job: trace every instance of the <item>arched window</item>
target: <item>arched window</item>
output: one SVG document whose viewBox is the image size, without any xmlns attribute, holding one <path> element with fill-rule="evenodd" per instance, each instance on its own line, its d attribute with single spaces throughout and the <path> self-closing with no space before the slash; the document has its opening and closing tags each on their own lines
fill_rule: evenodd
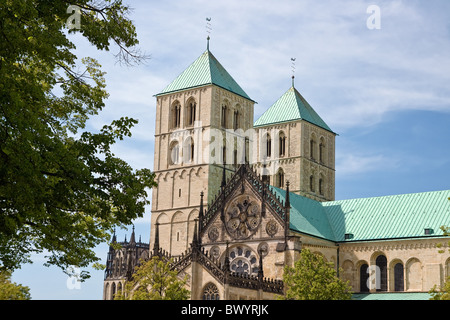
<svg viewBox="0 0 450 320">
<path fill-rule="evenodd" d="M 376 258 L 376 282 L 377 286 L 376 290 L 379 291 L 387 291 L 387 260 L 385 256 L 381 255 Z"/>
<path fill-rule="evenodd" d="M 239 246 L 232 249 L 229 254 L 230 264 L 230 271 L 238 274 L 242 274 L 256 276 L 259 270 L 258 260 L 256 256 L 253 251 L 249 248 Z"/>
<path fill-rule="evenodd" d="M 312 174 L 310 177 L 310 190 L 311 192 L 315 192 L 314 180 L 314 176 Z"/>
<path fill-rule="evenodd" d="M 394 267 L 394 291 L 404 291 L 404 267 L 402 263 L 397 263 Z"/>
<path fill-rule="evenodd" d="M 324 195 L 324 180 L 322 176 L 320 176 L 319 183 L 319 193 L 320 195 Z"/>
<path fill-rule="evenodd" d="M 284 172 L 282 168 L 281 167 L 278 171 L 276 178 L 277 187 L 282 188 L 284 187 Z"/>
<path fill-rule="evenodd" d="M 179 164 L 179 146 L 178 142 L 173 142 L 170 147 L 170 156 L 169 163 L 172 164 Z"/>
<path fill-rule="evenodd" d="M 188 102 L 186 110 L 186 125 L 189 126 L 193 126 L 195 121 L 196 113 L 196 104 L 194 100 L 190 100 L 190 102 Z"/>
<path fill-rule="evenodd" d="M 368 266 L 367 264 L 363 264 L 360 268 L 360 292 L 369 292 L 368 280 L 369 278 Z"/>
<path fill-rule="evenodd" d="M 114 297 L 116 293 L 116 285 L 114 282 L 112 285 L 111 296 L 111 300 L 114 300 Z"/>
<path fill-rule="evenodd" d="M 315 153 L 316 143 L 315 138 L 313 135 L 310 140 L 310 158 L 313 160 L 315 160 Z"/>
<path fill-rule="evenodd" d="M 324 163 L 325 146 L 325 142 L 324 138 L 322 138 L 320 139 L 319 150 L 319 161 L 320 163 Z"/>
<path fill-rule="evenodd" d="M 227 119 L 228 109 L 226 105 L 224 104 L 223 106 L 222 104 L 221 120 L 221 124 L 222 128 L 226 128 L 227 126 Z"/>
<path fill-rule="evenodd" d="M 283 157 L 285 156 L 286 148 L 285 149 L 286 143 L 286 137 L 284 133 L 285 132 L 280 132 L 279 137 L 279 157 Z"/>
<path fill-rule="evenodd" d="M 219 292 L 217 286 L 211 282 L 204 287 L 203 294 L 203 300 L 220 300 Z"/>
<path fill-rule="evenodd" d="M 233 126 L 234 130 L 237 130 L 238 129 L 240 124 L 239 123 L 239 112 L 240 111 L 236 110 L 234 112 L 233 122 Z"/>
<path fill-rule="evenodd" d="M 181 106 L 177 100 L 174 104 L 173 103 L 171 114 L 172 112 L 171 118 L 172 116 L 172 128 L 180 128 L 181 122 Z"/>
<path fill-rule="evenodd" d="M 183 156 L 184 163 L 192 163 L 194 159 L 194 142 L 192 137 L 188 137 L 185 141 L 184 143 L 184 147 Z"/>
<path fill-rule="evenodd" d="M 265 143 L 265 156 L 266 158 L 270 158 L 271 156 L 271 148 L 272 142 L 271 137 L 268 133 L 265 135 L 265 139 L 263 140 Z"/>
</svg>

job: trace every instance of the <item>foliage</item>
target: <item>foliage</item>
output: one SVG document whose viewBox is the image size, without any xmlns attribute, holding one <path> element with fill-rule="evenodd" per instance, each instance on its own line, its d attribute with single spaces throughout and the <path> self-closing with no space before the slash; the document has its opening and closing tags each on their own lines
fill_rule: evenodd
<svg viewBox="0 0 450 320">
<path fill-rule="evenodd" d="M 82 132 L 89 117 L 98 114 L 104 107 L 108 96 L 104 75 L 95 59 L 85 57 L 80 60 L 73 52 L 75 46 L 69 39 L 72 33 L 78 33 L 99 50 L 109 51 L 112 43 L 119 49 L 118 60 L 126 63 L 139 62 L 144 56 L 137 54 L 134 48 L 138 43 L 134 25 L 127 17 L 129 9 L 119 0 L 91 1 L 86 0 L 64 1 L 30 0 L 26 1 L 0 0 L 0 268 L 13 270 L 28 262 L 32 253 L 48 252 L 46 265 L 55 265 L 65 270 L 72 265 L 82 268 L 99 260 L 92 249 L 97 245 L 110 239 L 113 228 L 130 225 L 133 220 L 143 215 L 145 206 L 149 204 L 147 189 L 155 186 L 154 175 L 149 169 L 135 170 L 111 152 L 111 146 L 117 141 L 131 136 L 131 129 L 138 121 L 125 117 L 114 121 L 96 133 Z M 81 28 L 67 31 L 66 22 L 70 15 L 67 11 L 70 4 L 80 7 Z M 81 279 L 88 278 L 88 273 L 82 272 Z"/>
<path fill-rule="evenodd" d="M 443 286 L 442 286 L 438 289 L 436 285 L 428 292 L 431 294 L 432 298 L 429 299 L 432 300 L 450 300 L 450 277 L 448 277 L 446 282 L 445 282 Z"/>
<path fill-rule="evenodd" d="M 336 276 L 336 270 L 334 270 L 331 263 L 327 263 L 321 255 L 315 254 L 307 249 L 302 249 L 299 260 L 295 262 L 294 267 L 286 266 L 284 272 L 283 280 L 285 285 L 286 291 L 285 296 L 279 298 L 286 300 L 347 300 L 351 299 L 352 292 L 348 282 L 344 282 Z"/>
<path fill-rule="evenodd" d="M 439 288 L 435 285 L 429 292 L 431 294 L 432 298 L 429 299 L 432 300 L 450 300 L 450 277 L 448 277 L 445 283 Z M 442 226 L 441 229 L 443 232 L 444 236 L 450 236 L 450 227 L 444 226 Z M 440 249 L 439 253 L 444 253 L 445 251 Z M 448 244 L 450 248 L 450 240 Z M 439 248 L 442 245 L 438 245 Z"/>
<path fill-rule="evenodd" d="M 11 282 L 11 272 L 4 270 L 0 270 L 0 300 L 30 300 L 31 298 L 30 293 L 30 289 L 25 286 Z"/>
<path fill-rule="evenodd" d="M 124 292 L 118 292 L 115 296 L 115 300 L 187 300 L 190 296 L 190 292 L 185 287 L 187 276 L 182 280 L 178 279 L 178 274 L 176 270 L 171 270 L 171 261 L 166 261 L 156 256 L 147 261 L 143 261 L 141 265 L 135 268 L 135 272 L 131 281 L 127 282 L 123 291 Z"/>
</svg>

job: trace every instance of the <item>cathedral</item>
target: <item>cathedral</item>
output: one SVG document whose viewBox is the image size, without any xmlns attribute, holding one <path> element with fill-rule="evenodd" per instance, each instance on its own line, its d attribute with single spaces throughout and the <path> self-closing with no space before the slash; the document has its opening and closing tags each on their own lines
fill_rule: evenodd
<svg viewBox="0 0 450 320">
<path fill-rule="evenodd" d="M 335 200 L 335 133 L 315 111 L 296 88 L 293 76 L 291 86 L 254 122 L 254 102 L 219 62 L 209 49 L 209 38 L 207 50 L 156 96 L 154 170 L 158 187 L 153 189 L 152 198 L 150 243 L 136 242 L 134 228 L 129 241 L 120 242 L 120 248 L 111 246 L 108 254 L 105 274 L 103 299 L 113 299 L 114 294 L 122 289 L 140 260 L 158 256 L 173 259 L 173 268 L 183 277 L 187 275 L 192 300 L 269 300 L 283 294 L 283 271 L 285 266 L 295 264 L 303 247 L 321 255 L 335 266 L 338 277 L 350 283 L 355 299 L 384 298 L 429 299 L 428 291 L 435 285 L 441 286 L 450 275 L 450 252 L 441 227 L 450 225 L 450 190 L 347 200 Z"/>
</svg>

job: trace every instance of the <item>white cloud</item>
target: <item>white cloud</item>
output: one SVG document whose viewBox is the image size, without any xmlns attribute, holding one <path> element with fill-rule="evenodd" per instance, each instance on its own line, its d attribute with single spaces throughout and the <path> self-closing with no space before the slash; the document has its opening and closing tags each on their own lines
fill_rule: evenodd
<svg viewBox="0 0 450 320">
<path fill-rule="evenodd" d="M 398 159 L 380 154 L 374 155 L 363 154 L 347 153 L 343 153 L 337 156 L 336 170 L 336 174 L 342 177 L 347 177 L 361 174 L 365 174 L 373 171 L 377 171 L 381 168 L 386 171 L 397 168 L 400 162 Z"/>
</svg>

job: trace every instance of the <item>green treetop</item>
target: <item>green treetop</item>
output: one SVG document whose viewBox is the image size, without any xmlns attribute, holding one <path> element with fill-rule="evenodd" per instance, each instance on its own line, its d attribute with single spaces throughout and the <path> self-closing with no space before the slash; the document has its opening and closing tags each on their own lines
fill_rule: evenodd
<svg viewBox="0 0 450 320">
<path fill-rule="evenodd" d="M 146 189 L 155 186 L 153 173 L 146 169 L 136 170 L 112 153 L 111 147 L 116 141 L 131 136 L 131 129 L 138 121 L 125 117 L 114 121 L 96 133 L 84 131 L 86 121 L 104 108 L 108 96 L 104 76 L 97 61 L 88 57 L 77 57 L 73 52 L 76 46 L 70 41 L 71 33 L 79 33 L 99 50 L 110 50 L 113 44 L 119 51 L 117 57 L 121 62 L 134 63 L 145 57 L 135 49 L 138 43 L 134 25 L 127 17 L 129 9 L 119 0 L 92 1 L 0 0 L 0 268 L 13 270 L 30 261 L 30 254 L 48 252 L 46 265 L 57 265 L 65 271 L 70 264 L 83 268 L 99 260 L 92 249 L 100 243 L 109 240 L 114 227 L 130 225 L 133 220 L 143 215 L 145 206 L 149 203 Z M 66 23 L 71 13 L 66 13 L 70 5 L 79 7 L 80 29 L 67 30 Z M 82 272 L 81 279 L 87 278 L 89 274 Z"/>
</svg>

